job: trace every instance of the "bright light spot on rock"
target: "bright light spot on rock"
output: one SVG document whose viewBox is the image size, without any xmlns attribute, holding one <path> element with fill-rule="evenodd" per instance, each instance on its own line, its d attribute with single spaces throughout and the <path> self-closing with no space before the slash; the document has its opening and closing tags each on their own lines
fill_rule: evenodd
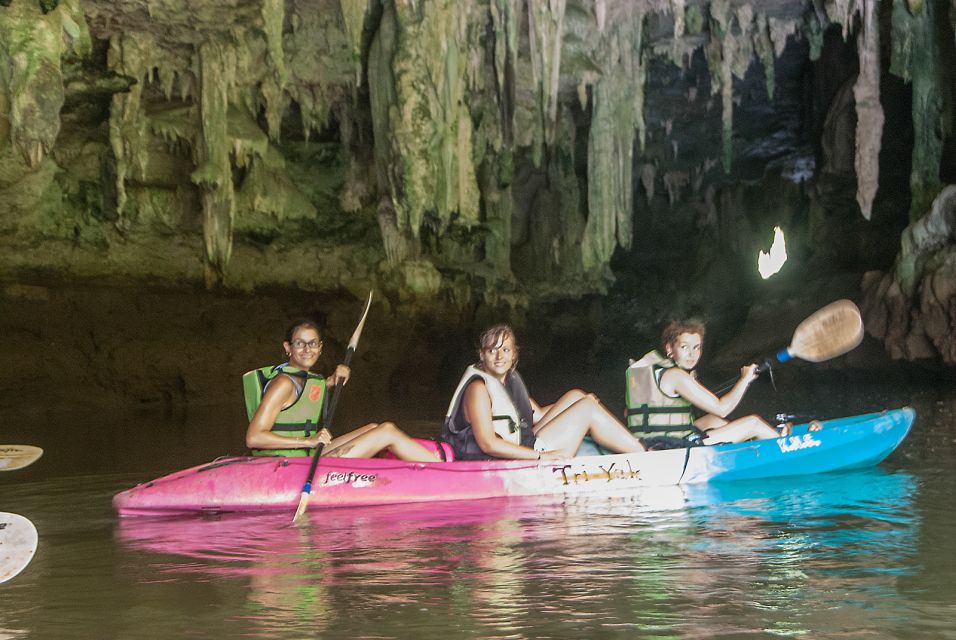
<svg viewBox="0 0 956 640">
<path fill-rule="evenodd" d="M 766 279 L 778 272 L 786 261 L 787 257 L 784 234 L 780 226 L 774 227 L 774 239 L 771 247 L 769 253 L 760 251 L 757 258 L 758 266 L 758 270 L 763 279 Z"/>
</svg>

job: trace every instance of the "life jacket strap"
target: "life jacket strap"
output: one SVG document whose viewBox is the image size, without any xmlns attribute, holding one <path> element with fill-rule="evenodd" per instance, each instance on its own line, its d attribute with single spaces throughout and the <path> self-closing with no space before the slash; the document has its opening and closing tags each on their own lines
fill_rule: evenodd
<svg viewBox="0 0 956 640">
<path fill-rule="evenodd" d="M 513 434 L 519 430 L 520 425 L 515 423 L 513 419 L 510 415 L 492 415 L 492 422 L 502 421 L 506 421 L 508 424 L 509 433 Z"/>
<path fill-rule="evenodd" d="M 628 408 L 625 415 L 629 416 L 641 414 L 643 415 L 658 414 L 687 413 L 691 410 L 689 406 L 661 407 L 651 407 L 646 404 L 636 408 Z"/>
<path fill-rule="evenodd" d="M 698 438 L 704 435 L 704 431 L 692 423 L 667 425 L 650 425 L 650 416 L 666 414 L 691 414 L 691 406 L 651 407 L 647 403 L 635 408 L 627 408 L 626 417 L 641 415 L 643 419 L 641 426 L 628 426 L 633 433 L 642 432 L 649 433 L 683 431 L 691 431 L 689 438 Z"/>
<path fill-rule="evenodd" d="M 642 415 L 643 428 L 647 428 L 650 424 L 650 415 L 675 414 L 690 414 L 690 406 L 656 407 L 652 407 L 647 404 L 643 404 L 636 408 L 628 408 L 626 411 L 626 418 L 636 415 Z"/>
<path fill-rule="evenodd" d="M 444 441 L 440 436 L 433 439 L 437 446 L 437 451 L 440 457 L 442 462 L 447 462 L 447 456 L 444 447 Z"/>
</svg>

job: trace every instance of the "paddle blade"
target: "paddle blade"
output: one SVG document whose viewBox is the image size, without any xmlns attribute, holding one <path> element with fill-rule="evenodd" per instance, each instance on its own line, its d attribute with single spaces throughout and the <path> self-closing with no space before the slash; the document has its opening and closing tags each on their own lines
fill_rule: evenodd
<svg viewBox="0 0 956 640">
<path fill-rule="evenodd" d="M 0 445 L 0 471 L 9 471 L 19 469 L 30 465 L 42 456 L 43 452 L 41 448 L 30 445 Z"/>
<path fill-rule="evenodd" d="M 370 290 L 369 295 L 363 310 L 361 318 L 348 343 L 348 348 L 354 351 L 357 347 L 358 342 L 364 327 L 365 321 L 366 321 L 372 299 L 372 291 Z"/>
<path fill-rule="evenodd" d="M 860 312 L 856 305 L 850 300 L 842 299 L 825 306 L 804 320 L 795 330 L 791 344 L 788 349 L 790 355 L 811 362 L 821 362 L 845 354 L 860 344 L 864 334 L 863 323 Z"/>
<path fill-rule="evenodd" d="M 34 556 L 37 547 L 38 539 L 37 530 L 30 520 L 17 514 L 0 512 L 0 584 L 16 576 L 27 566 Z"/>
<path fill-rule="evenodd" d="M 303 491 L 301 494 L 299 503 L 291 523 L 296 524 L 305 512 L 307 508 L 311 493 L 310 491 Z"/>
</svg>

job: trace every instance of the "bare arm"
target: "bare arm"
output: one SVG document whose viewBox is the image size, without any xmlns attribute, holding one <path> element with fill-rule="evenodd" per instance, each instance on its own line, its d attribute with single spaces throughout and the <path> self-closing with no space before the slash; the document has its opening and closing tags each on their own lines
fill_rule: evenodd
<svg viewBox="0 0 956 640">
<path fill-rule="evenodd" d="M 249 448 L 260 449 L 314 448 L 321 442 L 328 444 L 331 439 L 329 432 L 324 428 L 311 437 L 287 437 L 272 432 L 272 428 L 279 414 L 285 406 L 295 400 L 295 389 L 293 383 L 285 376 L 278 376 L 269 386 L 247 429 L 246 438 L 246 444 Z"/>
<path fill-rule="evenodd" d="M 724 418 L 737 407 L 745 394 L 750 384 L 757 376 L 756 370 L 757 365 L 752 364 L 742 367 L 741 376 L 730 391 L 723 396 L 719 398 L 702 385 L 686 371 L 676 368 L 669 369 L 662 375 L 660 385 L 662 391 L 669 394 L 678 394 L 693 405 L 709 414 Z"/>
<path fill-rule="evenodd" d="M 506 441 L 495 434 L 492 419 L 491 400 L 485 384 L 483 380 L 474 380 L 466 388 L 463 401 L 463 409 L 465 418 L 471 425 L 478 446 L 486 454 L 497 458 L 535 460 L 540 458 L 538 453 L 532 449 Z"/>
</svg>

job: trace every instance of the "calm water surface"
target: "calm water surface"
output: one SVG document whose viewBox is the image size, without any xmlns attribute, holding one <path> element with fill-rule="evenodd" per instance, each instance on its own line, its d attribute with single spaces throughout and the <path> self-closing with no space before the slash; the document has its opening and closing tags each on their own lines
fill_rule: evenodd
<svg viewBox="0 0 956 640">
<path fill-rule="evenodd" d="M 860 471 L 767 481 L 653 489 L 626 499 L 600 498 L 557 504 L 512 500 L 315 511 L 306 526 L 290 527 L 291 515 L 177 519 L 115 518 L 109 502 L 113 494 L 136 483 L 241 448 L 235 425 L 242 422 L 241 408 L 192 409 L 189 414 L 97 416 L 71 414 L 6 416 L 0 440 L 37 444 L 47 451 L 32 467 L 0 476 L 0 509 L 30 517 L 41 534 L 37 556 L 22 574 L 0 586 L 0 638 L 111 638 L 508 637 L 749 638 L 956 638 L 956 563 L 952 544 L 956 525 L 956 390 L 852 381 L 846 386 L 827 383 L 793 398 L 796 412 L 808 401 L 834 416 L 909 404 L 917 409 L 917 426 L 900 450 L 879 467 Z"/>
</svg>

